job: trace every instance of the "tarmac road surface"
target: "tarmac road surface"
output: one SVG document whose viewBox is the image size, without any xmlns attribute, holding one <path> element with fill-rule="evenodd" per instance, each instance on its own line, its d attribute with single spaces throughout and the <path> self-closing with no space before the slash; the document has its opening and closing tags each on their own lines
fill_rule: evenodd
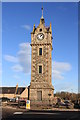
<svg viewBox="0 0 80 120">
<path fill-rule="evenodd" d="M 44 119 L 47 120 L 45 119 L 54 120 L 79 120 L 80 118 L 80 112 L 78 111 L 72 111 L 74 112 L 66 111 L 55 111 L 49 110 L 43 111 L 45 110 L 41 111 L 43 110 L 29 110 L 21 109 L 17 109 L 13 108 L 15 109 L 9 108 L 2 108 L 2 119 L 0 120 L 40 120 Z"/>
</svg>

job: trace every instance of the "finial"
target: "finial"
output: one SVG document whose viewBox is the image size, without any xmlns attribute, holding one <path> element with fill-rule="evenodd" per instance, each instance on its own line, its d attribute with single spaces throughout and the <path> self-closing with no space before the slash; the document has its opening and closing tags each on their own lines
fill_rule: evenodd
<svg viewBox="0 0 80 120">
<path fill-rule="evenodd" d="M 34 26 L 35 28 L 35 23 Z"/>
<path fill-rule="evenodd" d="M 33 27 L 33 33 L 35 29 L 35 23 Z"/>
<path fill-rule="evenodd" d="M 43 17 L 43 7 L 41 8 L 42 12 L 42 19 Z"/>
<path fill-rule="evenodd" d="M 52 32 L 51 21 L 50 23 L 50 32 Z"/>
</svg>

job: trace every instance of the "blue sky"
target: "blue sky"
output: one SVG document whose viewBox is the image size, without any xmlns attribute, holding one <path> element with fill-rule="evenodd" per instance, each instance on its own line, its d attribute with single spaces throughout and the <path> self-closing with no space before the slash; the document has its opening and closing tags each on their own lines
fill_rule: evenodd
<svg viewBox="0 0 80 120">
<path fill-rule="evenodd" d="M 18 83 L 19 86 L 26 86 L 30 84 L 31 76 L 31 49 L 30 45 L 31 39 L 31 34 L 33 27 L 34 23 L 37 27 L 39 25 L 41 16 L 41 9 L 42 5 L 44 8 L 44 13 L 43 13 L 45 21 L 45 26 L 49 26 L 51 21 L 52 25 L 53 44 L 52 59 L 52 83 L 55 89 L 55 92 L 64 91 L 77 92 L 78 86 L 78 4 L 76 3 L 30 3 L 24 2 L 26 3 L 2 3 L 2 31 L 3 29 L 2 36 L 2 57 L 3 61 L 2 72 L 2 85 L 5 86 L 14 86 Z"/>
</svg>

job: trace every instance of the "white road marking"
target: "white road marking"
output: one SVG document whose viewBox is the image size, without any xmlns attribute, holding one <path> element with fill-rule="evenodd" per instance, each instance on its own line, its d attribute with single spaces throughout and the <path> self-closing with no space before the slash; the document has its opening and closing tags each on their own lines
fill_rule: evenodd
<svg viewBox="0 0 80 120">
<path fill-rule="evenodd" d="M 23 112 L 16 112 L 13 114 L 23 114 Z"/>
<path fill-rule="evenodd" d="M 49 115 L 53 114 L 57 114 L 58 115 L 60 113 L 49 113 L 45 112 L 47 113 L 43 112 L 29 112 L 31 113 L 27 112 L 22 113 L 24 112 L 14 112 L 13 114 L 17 115 L 20 114 L 18 115 L 23 114 L 36 114 L 34 115 L 39 114 L 44 114 L 42 115 L 49 114 L 47 115 L 51 114 Z"/>
<path fill-rule="evenodd" d="M 49 114 L 47 115 L 52 114 L 60 114 L 58 113 L 49 113 L 45 112 L 47 113 L 43 112 L 44 113 L 40 112 L 36 112 L 35 113 L 33 112 L 29 112 L 31 113 L 27 112 L 29 113 L 25 112 L 24 114 Z"/>
</svg>

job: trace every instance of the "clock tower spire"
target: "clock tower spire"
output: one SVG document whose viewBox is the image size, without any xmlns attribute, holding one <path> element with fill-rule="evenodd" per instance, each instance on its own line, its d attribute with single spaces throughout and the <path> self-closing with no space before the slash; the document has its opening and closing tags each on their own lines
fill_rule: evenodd
<svg viewBox="0 0 80 120">
<path fill-rule="evenodd" d="M 43 7 L 41 8 L 42 12 L 42 16 L 40 20 L 40 24 L 44 24 L 45 23 L 43 15 Z"/>
<path fill-rule="evenodd" d="M 43 18 L 43 7 L 41 8 L 42 10 L 42 17 L 40 18 Z"/>
</svg>

